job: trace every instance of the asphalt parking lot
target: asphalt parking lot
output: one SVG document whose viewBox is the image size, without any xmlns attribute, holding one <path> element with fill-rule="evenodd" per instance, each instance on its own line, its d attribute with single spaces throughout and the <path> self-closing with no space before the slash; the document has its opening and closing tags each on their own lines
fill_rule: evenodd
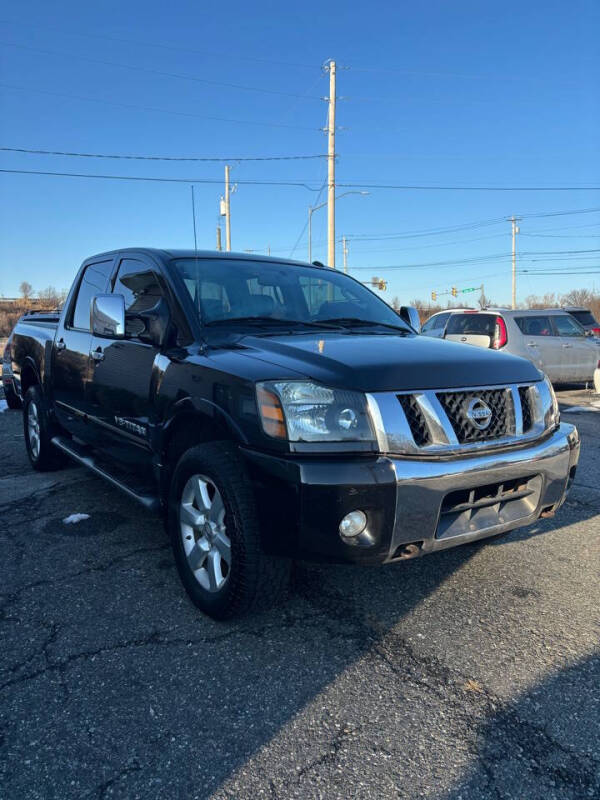
<svg viewBox="0 0 600 800">
<path fill-rule="evenodd" d="M 0 798 L 17 798 L 416 798 L 575 799 L 600 797 L 600 413 L 581 392 L 562 393 L 564 420 L 577 423 L 582 436 L 582 453 L 575 486 L 560 515 L 500 539 L 385 568 L 296 566 L 292 595 L 282 609 L 222 625 L 201 616 L 188 601 L 179 583 L 162 524 L 97 478 L 74 466 L 56 473 L 33 473 L 26 459 L 19 412 L 0 412 L 0 544 L 2 554 L 0 684 Z M 72 525 L 62 521 L 75 512 L 90 517 Z"/>
</svg>

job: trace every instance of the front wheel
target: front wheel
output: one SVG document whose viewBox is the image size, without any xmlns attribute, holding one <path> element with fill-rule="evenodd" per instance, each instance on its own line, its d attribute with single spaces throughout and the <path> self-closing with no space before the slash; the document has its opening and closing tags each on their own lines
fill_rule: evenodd
<svg viewBox="0 0 600 800">
<path fill-rule="evenodd" d="M 43 395 L 38 385 L 29 388 L 25 395 L 23 406 L 23 418 L 25 443 L 30 462 L 33 468 L 39 471 L 46 471 L 56 469 L 64 464 L 64 460 L 61 455 L 51 443 L 52 433 L 52 427 Z"/>
<path fill-rule="evenodd" d="M 285 592 L 289 584 L 290 564 L 289 560 L 269 556 L 262 551 L 253 493 L 237 449 L 230 442 L 211 442 L 192 448 L 183 455 L 176 467 L 171 486 L 169 502 L 169 529 L 176 563 L 181 580 L 192 601 L 206 614 L 216 619 L 226 619 L 241 615 L 249 611 L 272 606 Z"/>
</svg>

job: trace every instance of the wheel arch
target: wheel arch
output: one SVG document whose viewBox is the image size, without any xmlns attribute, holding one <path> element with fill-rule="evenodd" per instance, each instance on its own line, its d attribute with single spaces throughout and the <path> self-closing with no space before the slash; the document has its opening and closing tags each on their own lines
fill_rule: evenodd
<svg viewBox="0 0 600 800">
<path fill-rule="evenodd" d="M 181 456 L 188 450 L 200 444 L 216 441 L 229 441 L 240 444 L 247 443 L 247 439 L 238 426 L 222 409 L 211 403 L 198 404 L 193 402 L 190 397 L 178 403 L 163 426 L 158 450 L 161 464 L 161 495 L 166 498 L 172 473 Z"/>
<path fill-rule="evenodd" d="M 31 386 L 39 385 L 41 389 L 42 384 L 39 372 L 37 366 L 31 357 L 27 357 L 24 362 L 20 372 L 20 392 L 22 397 L 24 398 L 26 393 Z"/>
</svg>

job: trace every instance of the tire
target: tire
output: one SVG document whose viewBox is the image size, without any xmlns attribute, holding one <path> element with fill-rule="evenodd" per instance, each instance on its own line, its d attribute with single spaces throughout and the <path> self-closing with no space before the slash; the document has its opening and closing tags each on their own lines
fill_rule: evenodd
<svg viewBox="0 0 600 800">
<path fill-rule="evenodd" d="M 252 611 L 264 609 L 275 605 L 289 588 L 291 562 L 287 559 L 272 557 L 262 551 L 254 498 L 251 485 L 236 447 L 227 441 L 200 444 L 184 453 L 174 471 L 169 494 L 168 525 L 175 559 L 180 578 L 192 602 L 207 615 L 218 620 L 231 619 Z"/>
<path fill-rule="evenodd" d="M 36 385 L 29 388 L 25 395 L 23 405 L 23 422 L 25 443 L 30 462 L 33 468 L 38 471 L 48 471 L 57 469 L 64 465 L 65 461 L 60 452 L 56 450 L 51 443 L 51 439 L 54 433 L 49 417 L 45 400 L 40 387 Z"/>
</svg>

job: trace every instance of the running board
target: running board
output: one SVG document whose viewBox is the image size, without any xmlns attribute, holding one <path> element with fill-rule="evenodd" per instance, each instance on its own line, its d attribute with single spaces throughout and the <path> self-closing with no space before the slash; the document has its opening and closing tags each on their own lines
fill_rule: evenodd
<svg viewBox="0 0 600 800">
<path fill-rule="evenodd" d="M 91 471 L 104 479 L 152 512 L 159 512 L 161 505 L 158 496 L 137 491 L 122 480 L 97 464 L 93 456 L 82 447 L 66 437 L 56 436 L 51 439 L 52 444 L 71 458 Z"/>
</svg>

